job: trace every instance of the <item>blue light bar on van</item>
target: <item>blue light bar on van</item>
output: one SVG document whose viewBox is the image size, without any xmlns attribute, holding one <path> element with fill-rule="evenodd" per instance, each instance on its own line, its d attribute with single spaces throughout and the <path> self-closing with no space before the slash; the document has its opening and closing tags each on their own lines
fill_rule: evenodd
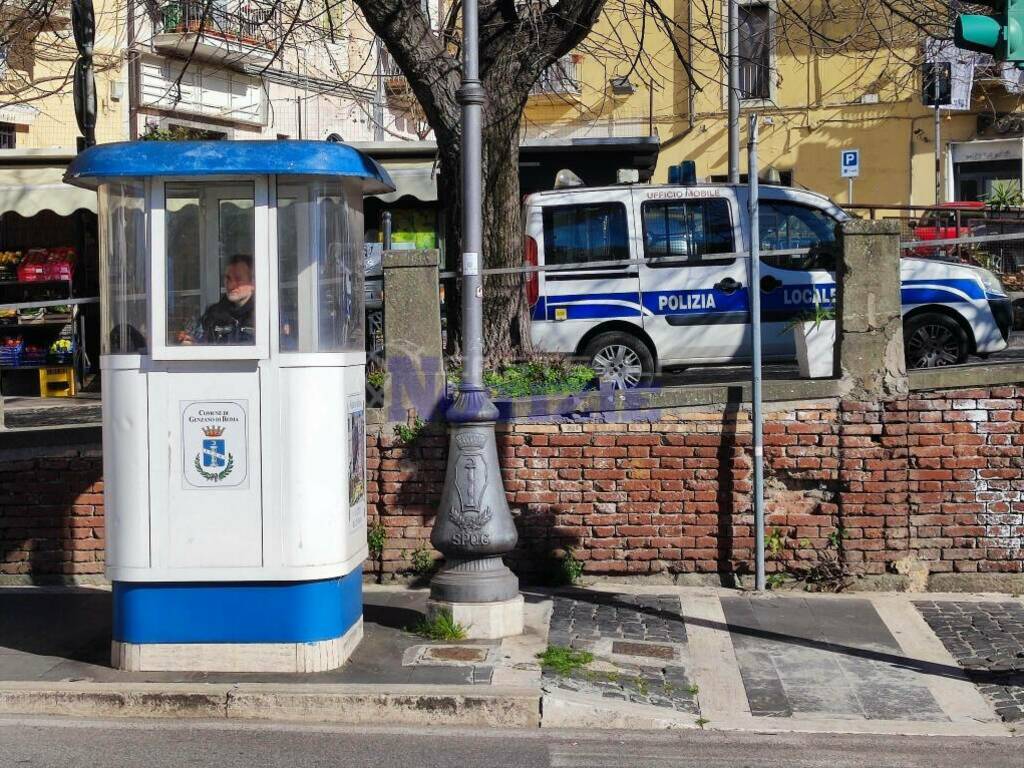
<svg viewBox="0 0 1024 768">
<path fill-rule="evenodd" d="M 695 161 L 691 160 L 685 160 L 680 163 L 669 167 L 668 170 L 668 184 L 688 185 L 692 185 L 696 183 L 696 170 Z"/>
</svg>

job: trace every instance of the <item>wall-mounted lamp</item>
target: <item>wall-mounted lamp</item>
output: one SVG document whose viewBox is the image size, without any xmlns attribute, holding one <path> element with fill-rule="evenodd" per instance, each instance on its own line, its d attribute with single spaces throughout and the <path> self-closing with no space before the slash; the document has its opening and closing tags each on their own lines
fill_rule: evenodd
<svg viewBox="0 0 1024 768">
<path fill-rule="evenodd" d="M 636 87 L 630 80 L 628 76 L 622 76 L 620 77 L 614 77 L 610 79 L 610 84 L 611 90 L 614 95 L 627 96 L 636 93 Z"/>
</svg>

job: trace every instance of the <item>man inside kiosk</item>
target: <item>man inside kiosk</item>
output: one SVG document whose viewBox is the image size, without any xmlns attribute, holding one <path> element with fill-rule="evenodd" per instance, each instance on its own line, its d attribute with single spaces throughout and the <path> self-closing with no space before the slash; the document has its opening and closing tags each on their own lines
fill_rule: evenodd
<svg viewBox="0 0 1024 768">
<path fill-rule="evenodd" d="M 224 293 L 218 301 L 210 305 L 188 330 L 181 331 L 176 338 L 181 345 L 203 344 L 255 344 L 253 261 L 251 255 L 237 254 L 230 258 L 224 272 Z"/>
</svg>

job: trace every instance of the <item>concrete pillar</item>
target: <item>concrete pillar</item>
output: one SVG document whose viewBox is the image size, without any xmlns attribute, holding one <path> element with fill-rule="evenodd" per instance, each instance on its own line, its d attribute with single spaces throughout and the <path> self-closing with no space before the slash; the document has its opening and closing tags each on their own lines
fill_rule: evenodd
<svg viewBox="0 0 1024 768">
<path fill-rule="evenodd" d="M 847 386 L 847 397 L 858 400 L 883 400 L 907 395 L 908 383 L 904 355 L 901 313 L 899 223 L 894 221 L 851 220 L 840 225 L 841 252 L 837 270 L 837 312 L 838 374 Z"/>
<path fill-rule="evenodd" d="M 384 278 L 384 340 L 387 377 L 385 382 L 384 405 L 388 422 L 406 422 L 411 411 L 425 420 L 440 420 L 446 385 L 442 351 L 438 277 L 439 251 L 431 249 L 419 250 L 391 250 L 384 253 L 382 262 Z"/>
</svg>

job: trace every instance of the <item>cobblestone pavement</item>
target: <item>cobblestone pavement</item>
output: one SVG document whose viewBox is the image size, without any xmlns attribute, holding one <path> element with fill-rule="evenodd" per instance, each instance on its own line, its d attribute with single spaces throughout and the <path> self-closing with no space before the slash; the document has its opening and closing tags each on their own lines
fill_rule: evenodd
<svg viewBox="0 0 1024 768">
<path fill-rule="evenodd" d="M 686 630 L 678 597 L 670 595 L 625 595 L 583 591 L 554 596 L 548 644 L 592 652 L 597 660 L 586 667 L 564 676 L 545 668 L 541 686 L 546 693 L 556 689 L 573 691 L 607 699 L 657 706 L 693 714 L 699 714 L 697 689 L 687 675 L 686 666 L 688 660 Z"/>
<path fill-rule="evenodd" d="M 965 670 L 968 676 L 994 704 L 997 714 L 1006 722 L 1024 720 L 1024 605 L 1013 602 L 971 602 L 915 601 L 914 605 L 947 649 Z"/>
</svg>

